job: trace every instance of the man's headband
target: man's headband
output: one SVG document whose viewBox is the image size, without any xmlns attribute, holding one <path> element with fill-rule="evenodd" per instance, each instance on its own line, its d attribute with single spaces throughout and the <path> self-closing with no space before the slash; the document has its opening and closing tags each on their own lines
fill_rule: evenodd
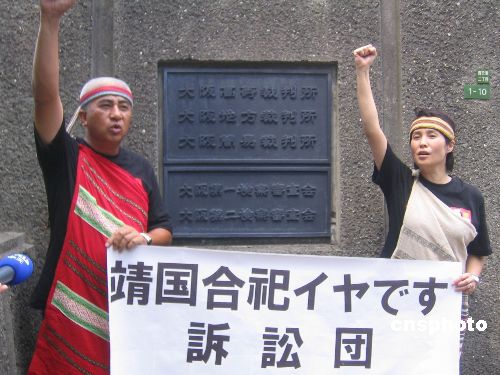
<svg viewBox="0 0 500 375">
<path fill-rule="evenodd" d="M 111 77 L 98 77 L 90 80 L 84 85 L 81 91 L 79 101 L 80 103 L 78 107 L 75 111 L 72 117 L 66 126 L 66 132 L 71 133 L 79 114 L 80 110 L 93 100 L 99 97 L 107 95 L 115 95 L 120 96 L 129 101 L 132 106 L 133 104 L 133 98 L 132 93 L 128 85 L 124 81 Z"/>
<path fill-rule="evenodd" d="M 132 93 L 128 85 L 124 81 L 111 77 L 100 77 L 89 80 L 83 87 L 80 94 L 80 107 L 83 107 L 96 98 L 107 95 L 115 95 L 120 96 L 126 99 L 133 105 L 133 98 Z"/>
<path fill-rule="evenodd" d="M 433 129 L 438 131 L 451 141 L 455 141 L 455 136 L 453 128 L 445 121 L 438 117 L 419 117 L 412 123 L 410 131 L 410 136 L 415 130 L 420 129 Z"/>
</svg>

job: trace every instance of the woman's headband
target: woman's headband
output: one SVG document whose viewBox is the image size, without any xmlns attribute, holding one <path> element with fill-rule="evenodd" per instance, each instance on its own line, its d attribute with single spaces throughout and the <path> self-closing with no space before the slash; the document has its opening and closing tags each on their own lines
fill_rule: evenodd
<svg viewBox="0 0 500 375">
<path fill-rule="evenodd" d="M 133 98 L 132 93 L 128 85 L 124 81 L 111 77 L 99 77 L 89 80 L 83 87 L 80 94 L 80 107 L 83 107 L 96 98 L 107 95 L 117 95 L 123 97 L 129 101 L 132 106 L 133 104 Z"/>
<path fill-rule="evenodd" d="M 451 141 L 455 141 L 455 136 L 453 128 L 445 121 L 438 117 L 424 117 L 426 116 L 417 118 L 412 124 L 410 131 L 410 137 L 413 132 L 418 129 L 433 129 L 438 131 Z"/>
</svg>

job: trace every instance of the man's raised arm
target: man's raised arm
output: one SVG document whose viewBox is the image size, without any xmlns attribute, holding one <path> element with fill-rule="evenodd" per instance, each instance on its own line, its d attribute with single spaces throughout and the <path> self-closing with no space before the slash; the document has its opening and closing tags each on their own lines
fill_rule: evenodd
<svg viewBox="0 0 500 375">
<path fill-rule="evenodd" d="M 35 108 L 34 114 L 35 118 L 35 127 L 42 141 L 46 144 L 51 143 L 60 128 L 63 117 L 63 110 L 59 92 L 59 27 L 61 18 L 65 12 L 69 10 L 74 4 L 76 0 L 40 0 L 40 24 L 33 64 L 33 70 L 32 85 Z"/>
</svg>

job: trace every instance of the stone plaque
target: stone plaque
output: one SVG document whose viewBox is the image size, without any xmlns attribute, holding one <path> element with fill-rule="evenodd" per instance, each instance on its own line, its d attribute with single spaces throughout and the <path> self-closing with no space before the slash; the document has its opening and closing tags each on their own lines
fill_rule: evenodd
<svg viewBox="0 0 500 375">
<path fill-rule="evenodd" d="M 330 189 L 333 67 L 262 66 L 249 68 L 163 67 L 163 136 L 164 190 L 167 206 L 172 217 L 175 237 L 305 237 L 330 236 Z"/>
</svg>

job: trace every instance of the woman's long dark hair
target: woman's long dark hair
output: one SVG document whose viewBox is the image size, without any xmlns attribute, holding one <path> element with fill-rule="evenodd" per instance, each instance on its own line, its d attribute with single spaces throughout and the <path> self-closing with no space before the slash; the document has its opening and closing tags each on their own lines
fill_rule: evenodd
<svg viewBox="0 0 500 375">
<path fill-rule="evenodd" d="M 447 122 L 455 133 L 456 129 L 455 124 L 451 117 L 447 114 L 441 111 L 433 109 L 415 108 L 416 119 L 420 117 L 437 117 Z M 448 173 L 453 172 L 454 162 L 454 157 L 453 152 L 448 153 L 446 157 L 446 169 Z M 445 137 L 447 145 L 451 142 L 447 137 Z"/>
</svg>

